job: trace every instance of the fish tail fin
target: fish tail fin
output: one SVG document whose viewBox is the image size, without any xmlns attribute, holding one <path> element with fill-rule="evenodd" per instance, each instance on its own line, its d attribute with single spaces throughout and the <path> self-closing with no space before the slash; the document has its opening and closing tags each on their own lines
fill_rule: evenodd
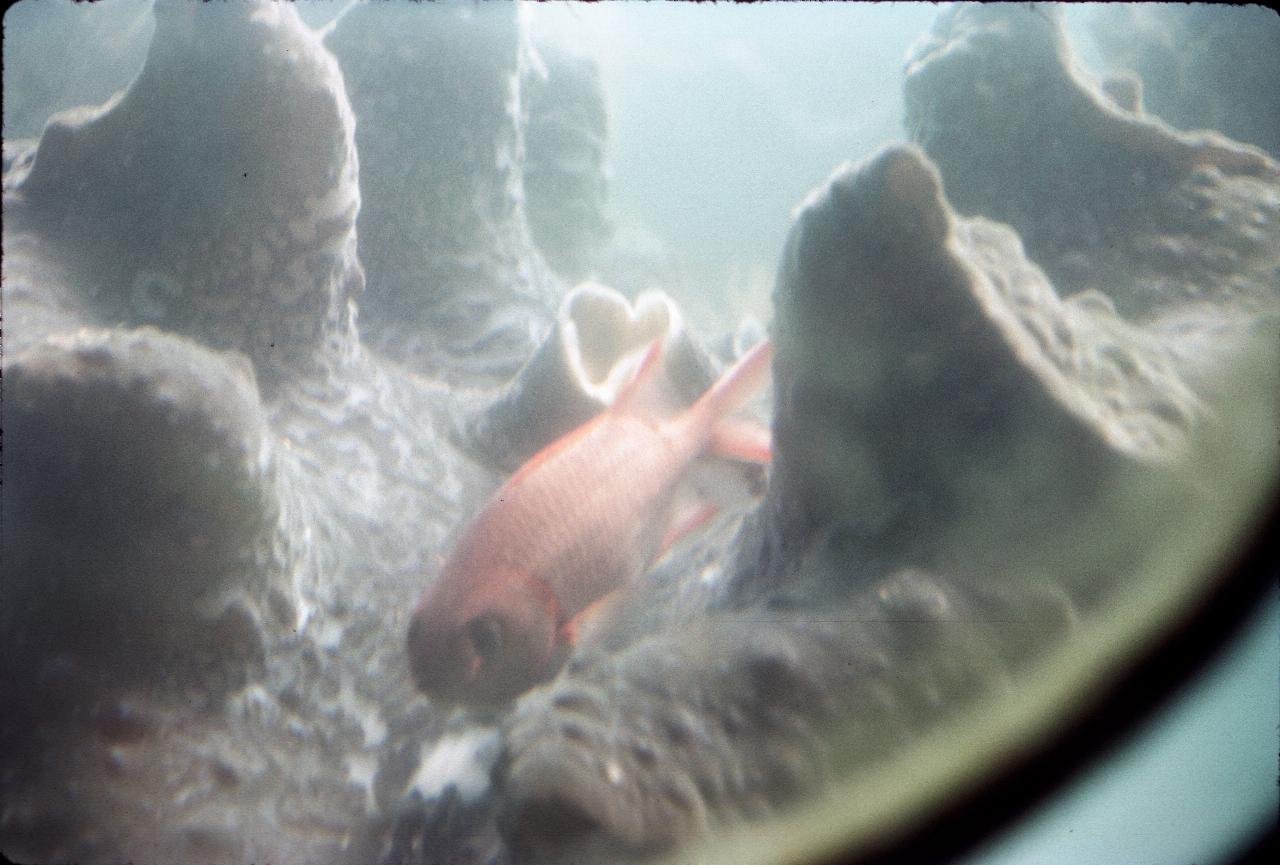
<svg viewBox="0 0 1280 865">
<path fill-rule="evenodd" d="M 772 344 L 767 338 L 749 350 L 704 393 L 686 412 L 687 421 L 702 431 L 703 440 L 714 437 L 713 431 L 718 421 L 744 405 L 765 383 L 769 374 L 772 354 Z"/>
</svg>

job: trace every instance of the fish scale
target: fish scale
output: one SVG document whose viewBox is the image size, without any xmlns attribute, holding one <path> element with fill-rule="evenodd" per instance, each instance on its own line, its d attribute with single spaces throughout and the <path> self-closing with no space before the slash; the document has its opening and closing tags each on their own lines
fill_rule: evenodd
<svg viewBox="0 0 1280 865">
<path fill-rule="evenodd" d="M 674 482 L 680 459 L 662 443 L 666 438 L 639 419 L 609 417 L 585 432 L 583 445 L 594 447 L 586 455 L 582 447 L 547 463 L 526 478 L 527 495 L 516 521 L 545 528 L 547 533 L 540 538 L 532 561 L 524 562 L 536 571 L 551 567 L 547 580 L 560 597 L 562 617 L 572 617 L 599 594 L 599 586 L 590 585 L 626 576 L 627 563 L 612 557 L 600 561 L 598 539 L 622 535 L 637 512 L 652 512 L 666 489 Z M 627 500 L 618 502 L 619 489 Z M 625 484 L 614 480 L 627 475 Z M 629 546 L 624 542 L 616 546 L 622 550 Z M 646 436 L 639 427 L 653 431 Z M 514 559 L 519 551 L 508 551 Z M 622 423 L 631 429 L 617 429 Z"/>
<path fill-rule="evenodd" d="M 584 495 L 575 496 L 561 528 L 560 540 L 568 554 L 559 573 L 551 573 L 550 580 L 561 599 L 563 616 L 573 616 L 601 593 L 645 563 L 653 550 L 640 549 L 627 556 L 622 553 L 634 549 L 634 544 L 624 541 L 615 545 L 611 555 L 601 561 L 598 538 L 624 538 L 635 524 L 643 526 L 651 521 L 666 492 L 675 483 L 682 460 L 665 446 L 663 437 L 656 431 L 647 437 L 634 430 L 618 437 L 629 446 L 616 449 L 609 461 L 594 472 L 588 463 L 572 467 L 576 490 L 586 491 Z M 618 421 L 596 427 L 593 431 L 599 438 L 607 438 Z M 643 425 L 640 421 L 627 420 L 628 425 Z M 619 489 L 626 500 L 619 500 Z M 630 563 L 627 558 L 641 560 Z"/>
</svg>

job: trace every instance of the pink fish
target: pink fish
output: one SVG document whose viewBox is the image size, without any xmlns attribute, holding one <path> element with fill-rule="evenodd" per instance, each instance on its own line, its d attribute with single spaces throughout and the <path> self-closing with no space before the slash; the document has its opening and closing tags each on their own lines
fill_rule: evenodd
<svg viewBox="0 0 1280 865">
<path fill-rule="evenodd" d="M 727 417 L 754 395 L 768 374 L 772 346 L 766 340 L 749 351 L 689 408 L 672 417 L 647 417 L 640 394 L 657 369 L 660 345 L 656 340 L 649 348 L 635 376 L 610 408 L 541 450 L 501 486 L 464 532 L 435 583 L 424 593 L 411 619 L 407 649 L 414 679 L 421 690 L 434 698 L 471 704 L 502 704 L 554 674 L 585 611 L 645 571 L 673 535 L 667 524 L 675 492 L 691 463 L 707 451 L 761 463 L 769 460 L 768 441 Z"/>
</svg>

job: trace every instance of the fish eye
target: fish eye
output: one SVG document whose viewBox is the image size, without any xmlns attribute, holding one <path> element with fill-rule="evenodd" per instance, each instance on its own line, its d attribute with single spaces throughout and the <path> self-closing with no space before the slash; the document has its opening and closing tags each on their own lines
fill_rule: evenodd
<svg viewBox="0 0 1280 865">
<path fill-rule="evenodd" d="M 488 663 L 501 649 L 503 638 L 502 628 L 500 622 L 492 616 L 479 616 L 470 620 L 467 626 L 467 632 L 475 650 L 482 660 Z"/>
</svg>

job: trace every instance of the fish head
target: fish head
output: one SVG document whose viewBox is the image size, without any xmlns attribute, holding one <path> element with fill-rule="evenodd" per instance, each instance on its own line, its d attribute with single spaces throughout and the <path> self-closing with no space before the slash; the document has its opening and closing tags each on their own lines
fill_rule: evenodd
<svg viewBox="0 0 1280 865">
<path fill-rule="evenodd" d="M 408 637 L 408 654 L 414 680 L 421 691 L 436 700 L 471 705 L 501 705 L 549 677 L 556 636 L 557 610 L 543 583 L 513 568 L 475 582 L 482 587 L 460 604 L 434 603 L 431 594 L 424 598 L 411 619 Z"/>
</svg>

